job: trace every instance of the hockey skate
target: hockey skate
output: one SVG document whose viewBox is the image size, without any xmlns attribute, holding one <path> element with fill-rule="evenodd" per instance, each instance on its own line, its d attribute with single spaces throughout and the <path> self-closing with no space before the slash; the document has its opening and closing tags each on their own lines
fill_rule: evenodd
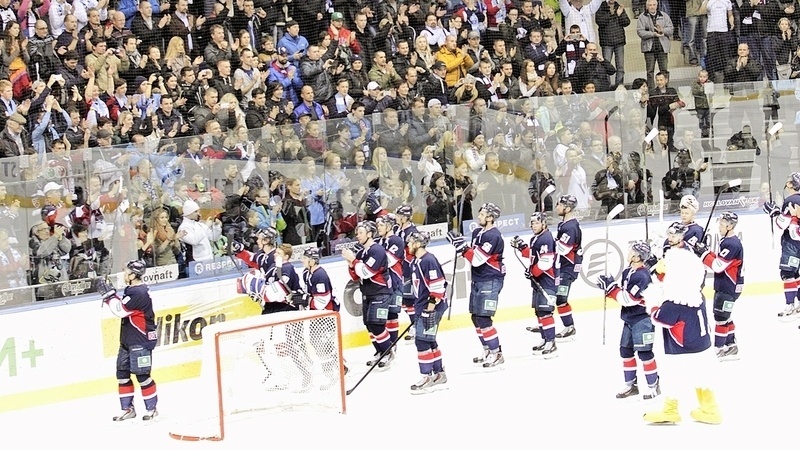
<svg viewBox="0 0 800 450">
<path fill-rule="evenodd" d="M 118 422 L 120 422 L 126 420 L 135 418 L 137 416 L 134 408 L 132 407 L 122 410 L 121 414 L 118 415 L 113 417 L 113 421 Z"/>
<path fill-rule="evenodd" d="M 378 364 L 377 370 L 381 371 L 386 370 L 388 370 L 395 358 L 395 353 L 394 349 L 393 349 L 389 351 L 389 352 Z"/>
<path fill-rule="evenodd" d="M 532 348 L 533 354 L 544 359 L 550 359 L 554 358 L 558 356 L 557 347 L 555 341 L 543 341 L 542 343 Z"/>
<path fill-rule="evenodd" d="M 661 394 L 660 385 L 660 378 L 657 378 L 655 384 L 648 386 L 647 390 L 644 392 L 643 397 L 644 400 L 652 400 Z"/>
<path fill-rule="evenodd" d="M 437 389 L 446 389 L 446 386 L 443 386 L 448 382 L 446 374 L 444 371 L 437 373 L 433 376 L 433 386 Z"/>
<path fill-rule="evenodd" d="M 425 375 L 416 383 L 411 386 L 411 394 L 416 395 L 428 393 L 433 391 L 434 381 L 435 375 Z"/>
<path fill-rule="evenodd" d="M 158 416 L 158 412 L 155 408 L 151 410 L 147 410 L 145 414 L 142 416 L 142 420 L 145 421 L 150 421 L 154 419 Z"/>
<path fill-rule="evenodd" d="M 480 364 L 484 362 L 488 357 L 490 352 L 488 348 L 489 347 L 483 347 L 483 352 L 480 356 L 474 357 L 472 361 L 476 364 Z"/>
<path fill-rule="evenodd" d="M 735 343 L 731 345 L 725 346 L 721 348 L 717 355 L 720 362 L 729 361 L 734 361 L 739 359 L 738 352 L 738 347 Z"/>
<path fill-rule="evenodd" d="M 626 388 L 622 391 L 616 394 L 616 399 L 625 399 L 634 398 L 639 395 L 638 383 L 635 379 L 632 384 L 626 385 Z"/>
<path fill-rule="evenodd" d="M 416 335 L 414 326 L 411 326 L 411 327 L 408 332 L 404 338 L 407 344 L 408 343 L 412 343 L 412 341 L 414 341 Z"/>
<path fill-rule="evenodd" d="M 788 322 L 792 321 L 800 316 L 800 305 L 796 303 L 792 304 L 787 304 L 784 310 L 778 313 L 778 319 L 783 322 Z"/>
<path fill-rule="evenodd" d="M 655 424 L 672 424 L 682 421 L 678 409 L 678 400 L 675 398 L 666 398 L 662 410 L 645 413 L 643 417 L 645 421 Z"/>
<path fill-rule="evenodd" d="M 371 367 L 376 364 L 381 355 L 381 353 L 380 352 L 376 352 L 373 356 L 373 359 L 366 362 L 367 367 Z"/>
<path fill-rule="evenodd" d="M 485 368 L 494 368 L 504 363 L 504 358 L 501 351 L 497 350 L 499 351 L 493 352 L 489 352 L 489 353 L 482 365 Z"/>
<path fill-rule="evenodd" d="M 563 330 L 556 334 L 556 341 L 567 342 L 572 341 L 576 339 L 576 331 L 574 325 L 571 325 L 564 328 Z"/>
<path fill-rule="evenodd" d="M 690 416 L 696 421 L 709 424 L 720 424 L 722 420 L 720 412 L 713 393 L 710 389 L 700 388 L 696 388 L 696 393 L 700 406 L 700 407 L 691 411 Z"/>
</svg>

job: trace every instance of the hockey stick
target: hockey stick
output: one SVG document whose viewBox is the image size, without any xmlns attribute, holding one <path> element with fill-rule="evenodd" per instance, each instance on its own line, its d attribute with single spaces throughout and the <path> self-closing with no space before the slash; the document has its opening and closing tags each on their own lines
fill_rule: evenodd
<svg viewBox="0 0 800 450">
<path fill-rule="evenodd" d="M 776 122 L 768 131 L 769 136 L 767 136 L 767 158 L 768 176 L 769 198 L 770 203 L 774 202 L 773 201 L 772 191 L 771 172 L 771 141 L 774 136 L 783 126 L 782 122 Z M 772 248 L 774 248 L 774 220 L 770 218 L 771 227 L 772 243 Z"/>
<path fill-rule="evenodd" d="M 608 214 L 606 218 L 605 241 L 604 266 L 604 275 L 608 275 L 608 260 L 607 260 L 609 249 L 609 234 L 610 222 L 624 210 L 624 205 L 618 203 Z M 602 345 L 605 345 L 606 335 L 607 297 L 604 291 L 603 308 L 602 339 Z"/>
<path fill-rule="evenodd" d="M 463 211 L 464 205 L 467 195 L 471 194 L 474 189 L 474 185 L 471 183 L 466 186 L 462 192 L 461 199 L 459 203 L 458 215 L 457 216 L 456 231 L 461 233 L 461 229 L 463 220 Z M 447 319 L 451 321 L 452 309 L 452 301 L 455 290 L 455 280 L 457 269 L 458 252 L 456 250 L 453 260 L 454 267 L 450 282 L 450 291 L 448 301 L 449 306 Z"/>
<path fill-rule="evenodd" d="M 540 202 L 540 212 L 545 213 L 545 202 L 546 198 L 550 196 L 556 189 L 554 185 L 550 184 L 543 191 L 541 195 Z"/>
<path fill-rule="evenodd" d="M 740 186 L 742 181 L 740 178 L 729 180 L 729 181 L 722 185 L 719 190 L 715 197 L 714 202 L 711 207 L 711 211 L 701 237 L 701 241 L 704 242 L 711 221 L 716 207 L 719 199 L 722 193 L 727 190 L 733 188 Z"/>
<path fill-rule="evenodd" d="M 642 155 L 642 189 L 644 197 L 645 215 L 644 217 L 645 221 L 645 241 L 650 245 L 649 232 L 649 220 L 648 222 L 649 211 L 647 206 L 648 194 L 647 169 L 646 162 L 646 156 L 647 152 L 643 150 Z M 659 133 L 653 133 L 653 130 L 648 134 L 645 139 L 646 144 L 649 144 L 655 137 Z"/>
<path fill-rule="evenodd" d="M 397 344 L 410 330 L 415 324 L 415 321 L 412 321 L 391 345 L 388 349 L 384 351 L 367 371 L 356 383 L 354 386 L 346 391 L 346 395 L 350 395 L 364 380 L 380 363 L 386 355 L 390 353 Z"/>
</svg>

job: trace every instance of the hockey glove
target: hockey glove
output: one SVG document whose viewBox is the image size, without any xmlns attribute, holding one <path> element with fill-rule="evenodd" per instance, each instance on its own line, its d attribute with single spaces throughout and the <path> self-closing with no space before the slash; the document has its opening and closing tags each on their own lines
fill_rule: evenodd
<svg viewBox="0 0 800 450">
<path fill-rule="evenodd" d="M 515 236 L 511 241 L 510 243 L 511 247 L 521 252 L 528 248 L 528 246 L 519 236 Z"/>
<path fill-rule="evenodd" d="M 649 270 L 652 270 L 654 266 L 655 267 L 659 260 L 657 256 L 653 255 L 651 255 L 648 259 L 643 262 L 644 266 Z"/>
<path fill-rule="evenodd" d="M 95 282 L 95 286 L 96 290 L 101 296 L 102 302 L 106 302 L 117 294 L 114 286 L 105 278 L 97 278 Z"/>
<path fill-rule="evenodd" d="M 526 279 L 531 280 L 535 277 L 533 275 L 531 272 L 530 268 L 529 268 L 524 271 L 524 275 Z"/>
<path fill-rule="evenodd" d="M 460 254 L 464 252 L 467 248 L 467 243 L 464 237 L 456 232 L 450 231 L 447 236 L 448 242 L 455 248 L 456 252 Z"/>
<path fill-rule="evenodd" d="M 379 202 L 377 197 L 373 191 L 367 195 L 366 202 L 366 211 L 376 215 L 383 209 Z"/>
<path fill-rule="evenodd" d="M 302 291 L 293 291 L 290 297 L 290 303 L 296 306 L 301 307 L 308 307 L 310 298 L 310 295 L 305 293 Z"/>
<path fill-rule="evenodd" d="M 764 203 L 763 208 L 764 212 L 767 214 L 772 218 L 777 217 L 780 213 L 780 207 L 773 201 L 768 201 Z"/>
<path fill-rule="evenodd" d="M 697 242 L 692 248 L 692 249 L 697 256 L 702 258 L 705 253 L 708 252 L 708 246 L 703 242 Z"/>
<path fill-rule="evenodd" d="M 422 320 L 423 328 L 427 333 L 431 329 L 434 334 L 437 325 L 436 322 L 436 315 L 434 311 L 423 311 L 420 315 L 420 319 Z"/>
<path fill-rule="evenodd" d="M 454 240 L 461 238 L 463 239 L 463 236 L 457 231 L 452 230 L 447 233 L 446 238 L 448 242 L 448 243 L 453 244 Z"/>
<path fill-rule="evenodd" d="M 243 243 L 234 240 L 231 244 L 231 248 L 234 253 L 239 253 L 245 250 L 245 246 Z"/>
<path fill-rule="evenodd" d="M 600 275 L 597 280 L 596 284 L 600 289 L 604 290 L 605 294 L 607 295 L 616 287 L 616 283 L 613 277 L 606 275 Z"/>
</svg>

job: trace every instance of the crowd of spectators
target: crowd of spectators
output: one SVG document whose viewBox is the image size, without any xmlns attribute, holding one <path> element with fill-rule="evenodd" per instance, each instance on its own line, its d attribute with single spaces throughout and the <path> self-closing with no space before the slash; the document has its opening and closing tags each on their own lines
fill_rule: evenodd
<svg viewBox="0 0 800 450">
<path fill-rule="evenodd" d="M 333 254 L 332 241 L 350 237 L 357 221 L 403 204 L 413 204 L 417 223 L 456 223 L 473 217 L 473 207 L 490 200 L 509 213 L 552 208 L 552 198 L 539 198 L 548 184 L 577 197 L 579 209 L 607 210 L 620 203 L 652 202 L 652 184 L 661 185 L 670 199 L 699 190 L 700 173 L 708 169 L 698 142 L 708 136 L 710 117 L 676 136 L 675 112 L 687 104 L 669 84 L 668 57 L 672 37 L 683 38 L 687 61 L 708 70 L 692 93 L 699 112 L 710 97 L 705 81 L 753 82 L 774 77 L 790 63 L 790 77 L 800 76 L 793 2 L 731 4 L 728 0 L 649 1 L 628 11 L 615 0 L 446 0 L 293 0 L 161 1 L 155 0 L 0 0 L 0 156 L 19 161 L 0 189 L 0 289 L 36 285 L 36 299 L 60 297 L 59 282 L 108 274 L 136 253 L 151 266 L 178 264 L 183 275 L 189 263 L 226 255 L 231 239 L 253 244 L 255 230 L 274 226 L 285 244 L 316 244 Z M 625 86 L 626 27 L 635 26 L 648 75 Z M 642 139 L 655 126 L 659 137 L 646 147 Z"/>
</svg>

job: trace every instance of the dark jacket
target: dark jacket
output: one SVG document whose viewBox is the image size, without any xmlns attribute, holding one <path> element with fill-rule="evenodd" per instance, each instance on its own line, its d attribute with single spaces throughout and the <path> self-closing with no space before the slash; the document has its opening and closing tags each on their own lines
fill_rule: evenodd
<svg viewBox="0 0 800 450">
<path fill-rule="evenodd" d="M 598 27 L 600 47 L 626 45 L 626 36 L 624 28 L 630 25 L 631 21 L 624 9 L 619 3 L 615 3 L 615 8 L 623 8 L 622 15 L 617 15 L 616 11 L 612 11 L 607 1 L 604 1 L 598 10 L 595 15 L 595 21 Z"/>
</svg>

